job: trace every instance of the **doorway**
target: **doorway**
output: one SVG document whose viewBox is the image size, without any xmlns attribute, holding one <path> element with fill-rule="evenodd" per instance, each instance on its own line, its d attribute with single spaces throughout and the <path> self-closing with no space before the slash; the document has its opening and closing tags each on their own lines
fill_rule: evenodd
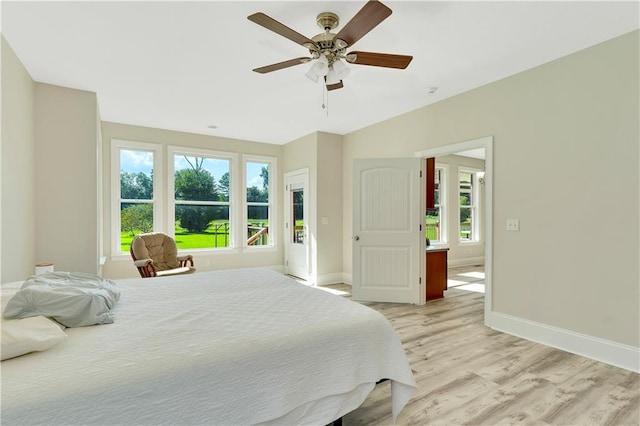
<svg viewBox="0 0 640 426">
<path fill-rule="evenodd" d="M 484 200 L 484 204 L 483 209 L 484 217 L 482 218 L 484 234 L 484 269 L 485 277 L 484 288 L 485 292 L 484 303 L 484 321 L 487 326 L 490 319 L 490 314 L 492 311 L 492 251 L 493 244 L 492 240 L 493 232 L 492 228 L 493 222 L 492 202 L 493 194 L 493 136 L 482 138 L 420 151 L 415 153 L 415 156 L 424 158 L 429 157 L 440 157 L 446 155 L 454 155 L 464 152 L 476 150 L 484 150 L 485 169 L 483 178 Z"/>
<path fill-rule="evenodd" d="M 288 274 L 306 281 L 309 276 L 309 243 L 308 239 L 309 219 L 308 169 L 285 173 L 285 209 L 286 213 L 285 226 L 285 272 Z"/>
</svg>

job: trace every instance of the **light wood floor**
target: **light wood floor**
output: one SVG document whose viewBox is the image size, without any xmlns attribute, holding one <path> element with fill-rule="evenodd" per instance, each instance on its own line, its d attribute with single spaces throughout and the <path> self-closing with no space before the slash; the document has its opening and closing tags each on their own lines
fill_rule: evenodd
<svg viewBox="0 0 640 426">
<path fill-rule="evenodd" d="M 418 388 L 417 394 L 403 410 L 396 423 L 400 425 L 581 425 L 640 425 L 640 375 L 615 367 L 492 330 L 483 325 L 483 293 L 463 290 L 459 287 L 450 287 L 443 299 L 432 301 L 423 306 L 375 303 L 366 304 L 386 315 L 403 342 Z M 389 382 L 377 386 L 361 407 L 344 417 L 343 425 L 392 425 Z M 466 269 L 450 269 L 449 278 L 458 281 L 473 281 L 472 288 L 483 285 L 479 273 Z M 350 292 L 350 285 L 328 286 L 340 292 Z"/>
</svg>

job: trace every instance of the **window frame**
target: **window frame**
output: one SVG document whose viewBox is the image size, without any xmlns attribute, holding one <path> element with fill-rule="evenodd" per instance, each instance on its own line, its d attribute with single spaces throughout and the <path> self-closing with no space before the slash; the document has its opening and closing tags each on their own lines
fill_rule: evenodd
<svg viewBox="0 0 640 426">
<path fill-rule="evenodd" d="M 482 172 L 482 170 L 470 167 L 463 166 L 458 168 L 457 179 L 457 198 L 458 202 L 457 217 L 457 233 L 458 243 L 462 245 L 471 245 L 480 243 L 481 239 L 480 219 L 479 215 L 480 207 L 480 183 L 478 177 L 478 173 Z M 471 176 L 471 188 L 470 192 L 471 196 L 471 202 L 469 206 L 460 206 L 460 197 L 462 193 L 460 186 L 460 173 L 469 173 Z M 471 225 L 471 234 L 472 238 L 468 239 L 461 239 L 461 220 L 460 209 L 463 207 L 470 209 Z"/>
<path fill-rule="evenodd" d="M 268 209 L 269 228 L 268 237 L 268 243 L 264 245 L 260 245 L 256 246 L 247 244 L 247 239 L 242 237 L 242 246 L 243 250 L 251 251 L 264 250 L 271 250 L 275 249 L 278 241 L 277 237 L 278 233 L 277 198 L 277 157 L 248 154 L 242 154 L 242 201 L 241 205 L 242 217 L 242 229 L 244 232 L 240 234 L 245 236 L 249 221 L 248 214 L 248 207 L 251 205 L 263 205 L 266 203 L 258 202 L 247 202 L 247 163 L 265 163 L 269 164 L 269 182 Z"/>
<path fill-rule="evenodd" d="M 190 147 L 169 145 L 167 148 L 167 160 L 166 164 L 167 176 L 167 208 L 166 233 L 175 239 L 175 209 L 176 205 L 175 194 L 175 171 L 174 156 L 179 155 L 192 156 L 196 157 L 227 160 L 229 161 L 229 179 L 231 183 L 229 187 L 229 198 L 228 202 L 213 201 L 198 201 L 193 203 L 200 205 L 204 204 L 209 205 L 228 205 L 229 209 L 229 220 L 230 224 L 229 229 L 229 247 L 215 247 L 180 249 L 181 252 L 198 252 L 196 253 L 209 252 L 232 251 L 239 247 L 238 240 L 238 223 L 239 223 L 237 211 L 238 201 L 238 196 L 233 184 L 238 178 L 237 166 L 238 154 L 230 152 L 203 149 Z M 183 204 L 190 204 L 190 202 L 186 202 Z"/>
<path fill-rule="evenodd" d="M 121 251 L 122 246 L 121 241 L 121 203 L 122 205 L 120 180 L 121 168 L 121 150 L 134 151 L 144 151 L 153 153 L 153 197 L 150 203 L 153 205 L 154 218 L 153 223 L 153 231 L 159 231 L 164 225 L 163 217 L 164 195 L 162 188 L 163 178 L 163 152 L 161 144 L 115 139 L 111 139 L 111 157 L 110 159 L 111 167 L 111 252 L 112 256 L 121 256 L 128 255 L 128 251 Z"/>
<path fill-rule="evenodd" d="M 436 163 L 435 166 L 436 171 L 440 170 L 440 181 L 438 190 L 439 192 L 439 202 L 434 207 L 438 208 L 440 224 L 439 222 L 440 239 L 431 241 L 432 244 L 447 244 L 449 239 L 448 230 L 447 210 L 448 190 L 448 179 L 449 165 L 442 163 Z"/>
</svg>

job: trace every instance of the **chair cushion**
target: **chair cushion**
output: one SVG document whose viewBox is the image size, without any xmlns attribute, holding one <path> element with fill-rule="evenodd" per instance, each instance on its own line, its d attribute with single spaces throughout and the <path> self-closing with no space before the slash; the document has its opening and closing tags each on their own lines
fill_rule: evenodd
<svg viewBox="0 0 640 426">
<path fill-rule="evenodd" d="M 158 270 L 157 275 L 158 277 L 165 276 L 194 273 L 195 272 L 195 268 L 191 267 L 180 267 L 175 269 L 159 271 Z"/>
<path fill-rule="evenodd" d="M 148 233 L 136 236 L 132 242 L 131 247 L 136 259 L 152 259 L 156 268 L 160 271 L 179 268 L 180 266 L 177 256 L 178 250 L 174 240 L 163 233 Z"/>
</svg>

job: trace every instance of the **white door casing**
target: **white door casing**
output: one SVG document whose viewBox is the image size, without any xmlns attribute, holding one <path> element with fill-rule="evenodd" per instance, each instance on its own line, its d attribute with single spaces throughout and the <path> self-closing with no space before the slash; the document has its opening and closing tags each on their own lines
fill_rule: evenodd
<svg viewBox="0 0 640 426">
<path fill-rule="evenodd" d="M 394 159 L 354 159 L 353 192 L 353 278 L 352 295 L 355 300 L 422 304 L 424 300 L 423 273 L 425 240 L 422 228 L 425 187 L 421 175 L 423 160 L 419 158 L 398 158 Z"/>
<path fill-rule="evenodd" d="M 309 249 L 309 212 L 308 171 L 306 169 L 288 173 L 285 174 L 285 265 L 286 273 L 305 280 L 309 279 L 309 260 L 310 256 Z"/>
</svg>

